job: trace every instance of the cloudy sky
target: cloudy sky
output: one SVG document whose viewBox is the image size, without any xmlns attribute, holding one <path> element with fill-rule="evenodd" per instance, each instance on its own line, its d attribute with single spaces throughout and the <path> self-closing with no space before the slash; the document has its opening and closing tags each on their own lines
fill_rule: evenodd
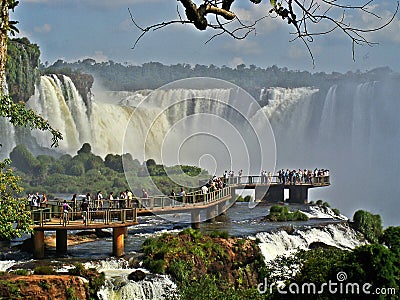
<svg viewBox="0 0 400 300">
<path fill-rule="evenodd" d="M 21 34 L 39 45 L 42 52 L 41 61 L 52 63 L 58 59 L 73 61 L 90 57 L 98 61 L 111 60 L 122 63 L 137 64 L 152 61 L 156 61 L 166 64 L 180 63 L 225 65 L 233 67 L 242 63 L 247 65 L 254 64 L 261 67 L 276 65 L 298 70 L 321 71 L 329 72 L 334 71 L 344 72 L 358 69 L 363 71 L 382 66 L 389 66 L 396 71 L 400 71 L 400 60 L 397 55 L 400 44 L 400 15 L 396 16 L 392 24 L 379 32 L 368 35 L 368 39 L 379 44 L 372 46 L 355 47 L 355 61 L 353 61 L 351 41 L 342 34 L 336 33 L 316 38 L 311 46 L 315 59 L 315 69 L 305 46 L 299 41 L 290 42 L 292 29 L 283 20 L 268 18 L 257 24 L 256 35 L 252 34 L 245 40 L 235 40 L 227 36 L 218 37 L 206 44 L 205 43 L 215 32 L 208 31 L 202 32 L 197 31 L 190 25 L 173 25 L 145 35 L 134 50 L 130 49 L 141 32 L 130 21 L 129 8 L 139 25 L 143 27 L 163 21 L 177 19 L 177 1 L 169 0 L 41 0 L 23 0 L 12 15 L 12 19 L 18 20 Z M 375 0 L 371 8 L 383 18 L 380 20 L 371 15 L 350 14 L 348 19 L 352 25 L 370 28 L 381 24 L 390 17 L 390 12 L 395 10 L 395 0 Z M 266 0 L 256 7 L 246 0 L 238 0 L 234 7 L 243 21 L 252 20 L 260 17 L 268 9 Z M 353 3 L 359 3 L 364 1 L 354 0 Z"/>
</svg>

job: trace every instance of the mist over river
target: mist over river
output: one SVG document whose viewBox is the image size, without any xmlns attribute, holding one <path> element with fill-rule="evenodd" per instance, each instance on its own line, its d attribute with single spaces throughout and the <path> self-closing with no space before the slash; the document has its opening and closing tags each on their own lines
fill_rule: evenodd
<svg viewBox="0 0 400 300">
<path fill-rule="evenodd" d="M 400 88 L 395 82 L 382 80 L 360 83 L 344 82 L 322 90 L 313 87 L 291 88 L 271 87 L 260 90 L 260 106 L 250 104 L 245 110 L 245 118 L 256 123 L 261 112 L 268 117 L 276 142 L 276 169 L 326 168 L 331 170 L 331 186 L 327 188 L 311 189 L 309 200 L 323 199 L 350 217 L 354 211 L 361 208 L 381 215 L 385 226 L 399 224 L 398 214 L 395 209 L 400 187 L 396 180 L 400 162 L 398 155 L 400 146 L 400 121 L 398 117 Z M 102 91 L 94 89 L 90 106 L 86 106 L 70 78 L 66 76 L 47 75 L 42 77 L 34 95 L 28 102 L 28 106 L 38 111 L 63 133 L 64 138 L 58 151 L 74 155 L 84 142 L 90 142 L 94 153 L 103 156 L 109 153 L 129 152 L 141 161 L 145 158 L 154 158 L 158 161 L 168 161 L 159 151 L 166 135 L 170 133 L 171 128 L 187 117 L 208 114 L 231 120 L 238 117 L 229 109 L 229 105 L 239 105 L 240 101 L 237 90 L 224 88 L 205 88 L 167 89 L 160 92 L 158 100 L 160 105 L 139 105 L 151 91 L 123 92 Z M 246 169 L 255 175 L 260 174 L 259 163 L 249 167 L 246 162 L 235 158 L 209 171 L 218 175 L 225 169 Z M 2 124 L 0 128 L 7 141 L 1 155 L 6 156 L 16 142 L 13 127 Z M 50 137 L 36 131 L 33 135 L 40 146 L 50 146 Z M 174 98 L 186 100 L 160 113 L 160 107 Z M 246 156 L 238 146 L 232 145 L 232 157 Z M 205 149 L 193 147 L 186 149 L 188 154 Z M 260 166 L 268 170 L 273 169 L 273 163 Z M 124 132 L 130 132 L 131 138 L 124 141 Z M 245 143 L 253 148 L 253 139 L 249 138 Z M 187 163 L 199 163 L 199 158 L 191 162 L 189 154 Z M 212 103 L 206 99 L 223 99 Z M 239 116 L 235 123 L 243 123 Z M 219 149 L 215 155 L 222 160 L 225 156 L 218 157 Z M 243 130 L 237 140 L 244 136 Z M 146 141 L 145 147 L 140 144 Z"/>
</svg>

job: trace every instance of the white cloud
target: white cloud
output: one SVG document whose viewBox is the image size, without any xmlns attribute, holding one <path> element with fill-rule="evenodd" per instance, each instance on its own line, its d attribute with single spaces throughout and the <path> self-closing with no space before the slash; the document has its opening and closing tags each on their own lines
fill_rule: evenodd
<svg viewBox="0 0 400 300">
<path fill-rule="evenodd" d="M 74 5 L 76 4 L 88 6 L 93 7 L 109 8 L 124 5 L 126 6 L 134 4 L 142 3 L 155 2 L 160 2 L 164 0 L 116 0 L 112 1 L 106 0 L 70 0 L 69 3 Z M 24 0 L 24 2 L 31 3 L 48 3 L 48 4 L 56 6 L 57 5 L 61 5 L 65 6 L 66 2 L 65 0 Z"/>
<path fill-rule="evenodd" d="M 257 20 L 259 20 L 256 26 L 256 32 L 259 33 L 266 34 L 271 33 L 275 31 L 284 24 L 280 19 L 271 18 L 268 14 L 270 8 L 270 4 L 261 4 L 259 5 L 251 5 L 249 9 L 239 8 L 234 9 L 237 16 L 241 21 L 247 25 L 253 24 Z"/>
<path fill-rule="evenodd" d="M 48 33 L 52 30 L 52 26 L 51 25 L 46 23 L 46 24 L 41 25 L 43 26 L 38 26 L 34 27 L 34 31 L 38 33 Z"/>
<path fill-rule="evenodd" d="M 262 53 L 263 51 L 258 41 L 253 41 L 248 38 L 241 40 L 230 40 L 225 46 L 226 50 L 232 51 L 241 55 L 253 55 Z"/>
<path fill-rule="evenodd" d="M 235 68 L 237 65 L 244 64 L 244 60 L 240 57 L 235 57 L 227 64 L 231 67 Z"/>
<path fill-rule="evenodd" d="M 105 62 L 109 60 L 107 56 L 103 53 L 103 51 L 98 50 L 93 53 L 95 54 L 90 57 L 92 58 L 97 62 Z"/>
</svg>

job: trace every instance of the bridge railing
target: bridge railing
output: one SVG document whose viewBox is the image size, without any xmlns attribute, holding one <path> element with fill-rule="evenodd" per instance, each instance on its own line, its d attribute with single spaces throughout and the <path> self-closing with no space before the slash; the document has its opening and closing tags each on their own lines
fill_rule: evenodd
<svg viewBox="0 0 400 300">
<path fill-rule="evenodd" d="M 189 193 L 184 196 L 154 196 L 146 198 L 134 198 L 133 200 L 132 206 L 137 208 L 139 211 L 144 209 L 151 210 L 155 208 L 165 208 L 191 206 L 197 206 L 206 204 L 217 201 L 223 198 L 227 197 L 231 195 L 231 188 L 229 187 L 217 190 L 205 193 L 205 194 L 200 191 Z"/>
<path fill-rule="evenodd" d="M 263 184 L 281 184 L 284 182 L 279 179 L 279 176 L 275 175 L 271 176 L 251 175 L 247 175 L 245 176 L 235 176 L 227 178 L 221 178 L 224 183 L 231 185 L 242 185 Z M 330 176 L 311 176 L 311 182 L 307 179 L 298 180 L 291 183 L 287 181 L 284 183 L 288 185 L 291 184 L 311 184 L 317 186 L 330 185 Z"/>
<path fill-rule="evenodd" d="M 69 211 L 66 215 L 66 219 L 64 223 L 64 213 L 57 211 L 53 212 L 50 208 L 40 208 L 42 209 L 32 210 L 31 213 L 32 219 L 35 225 L 44 226 L 49 224 L 54 225 L 58 225 L 63 226 L 71 224 L 74 222 L 73 224 L 79 224 L 75 221 L 83 221 L 84 217 L 86 218 L 86 225 L 105 224 L 116 223 L 137 222 L 137 208 L 118 209 L 96 210 L 90 210 L 90 208 L 87 212 L 77 211 Z"/>
<path fill-rule="evenodd" d="M 87 215 L 88 224 L 95 223 L 102 223 L 106 224 L 113 222 L 137 221 L 137 211 L 159 209 L 157 208 L 165 209 L 177 207 L 198 206 L 208 204 L 219 200 L 231 196 L 231 189 L 229 186 L 222 189 L 205 193 L 198 191 L 188 193 L 184 196 L 153 196 L 146 198 L 133 197 L 132 199 L 98 200 L 91 201 Z M 35 224 L 45 224 L 53 219 L 53 224 L 55 219 L 59 219 L 61 225 L 63 216 L 62 209 L 63 200 L 56 203 L 48 203 L 49 208 L 32 210 L 31 214 Z M 82 220 L 82 212 L 76 207 L 73 211 L 68 213 L 68 221 Z M 70 206 L 74 208 L 72 201 L 66 201 Z M 80 200 L 77 204 L 78 208 L 80 205 Z"/>
</svg>

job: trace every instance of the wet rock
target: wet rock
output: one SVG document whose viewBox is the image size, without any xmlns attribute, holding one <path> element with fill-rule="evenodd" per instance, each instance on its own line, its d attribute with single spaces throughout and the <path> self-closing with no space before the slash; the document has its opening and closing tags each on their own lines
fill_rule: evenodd
<svg viewBox="0 0 400 300">
<path fill-rule="evenodd" d="M 137 270 L 128 275 L 128 279 L 134 281 L 139 281 L 143 280 L 146 276 L 146 273 L 140 270 Z"/>
</svg>

